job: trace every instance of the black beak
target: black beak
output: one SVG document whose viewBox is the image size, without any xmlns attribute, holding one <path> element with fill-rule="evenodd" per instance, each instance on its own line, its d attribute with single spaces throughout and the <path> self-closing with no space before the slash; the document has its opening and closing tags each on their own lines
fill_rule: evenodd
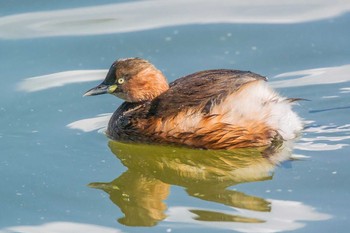
<svg viewBox="0 0 350 233">
<path fill-rule="evenodd" d="M 83 96 L 90 96 L 104 94 L 113 92 L 117 87 L 118 86 L 114 85 L 116 69 L 115 64 L 113 63 L 109 70 L 107 75 L 104 81 L 99 85 L 87 91 Z M 109 88 L 112 88 L 112 90 L 109 90 Z"/>
<path fill-rule="evenodd" d="M 103 83 L 87 91 L 83 96 L 92 96 L 97 95 L 104 94 L 108 93 L 108 90 L 109 86 L 105 84 L 104 85 Z"/>
</svg>

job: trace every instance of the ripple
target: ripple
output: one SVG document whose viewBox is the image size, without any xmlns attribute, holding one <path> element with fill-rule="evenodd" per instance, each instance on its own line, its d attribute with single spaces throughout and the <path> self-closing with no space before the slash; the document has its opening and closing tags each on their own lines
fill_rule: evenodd
<svg viewBox="0 0 350 233">
<path fill-rule="evenodd" d="M 13 233 L 17 232 L 36 233 L 42 233 L 53 232 L 57 233 L 76 232 L 93 233 L 97 232 L 104 233 L 121 233 L 122 231 L 117 229 L 101 226 L 90 224 L 81 223 L 67 222 L 50 222 L 41 225 L 33 226 L 28 225 L 18 226 L 9 227 L 4 229 L 0 229 L 0 233 Z"/>
<path fill-rule="evenodd" d="M 330 84 L 347 82 L 350 81 L 350 64 L 341 66 L 329 67 L 313 69 L 302 70 L 298 71 L 283 73 L 276 76 L 271 79 L 271 85 L 276 88 L 304 86 L 313 85 Z M 289 79 L 279 81 L 275 80 L 281 78 L 287 78 Z"/>
<path fill-rule="evenodd" d="M 240 215 L 247 216 L 253 219 L 258 219 L 262 222 L 251 224 L 247 224 L 243 222 L 239 223 L 225 222 L 197 221 L 195 215 L 192 210 L 197 208 L 195 207 L 185 207 L 181 206 L 177 207 L 172 207 L 167 211 L 168 218 L 164 220 L 168 222 L 185 223 L 197 226 L 217 228 L 234 230 L 240 232 L 262 232 L 266 233 L 271 232 L 281 232 L 294 230 L 302 228 L 306 225 L 305 221 L 320 221 L 329 219 L 333 216 L 326 214 L 317 212 L 313 207 L 304 204 L 300 202 L 279 200 L 274 200 L 268 199 L 271 204 L 271 212 L 261 212 L 235 208 L 231 211 L 226 211 L 226 214 L 235 216 Z"/>
<path fill-rule="evenodd" d="M 68 36 L 105 34 L 129 32 L 181 25 L 196 24 L 223 23 L 251 23 L 264 24 L 299 23 L 325 19 L 334 17 L 345 13 L 350 10 L 350 2 L 346 0 L 331 1 L 325 0 L 312 1 L 313 3 L 302 1 L 284 0 L 286 1 L 272 0 L 264 1 L 263 4 L 258 1 L 252 0 L 243 1 L 235 0 L 221 0 L 219 5 L 215 1 L 205 0 L 178 0 L 174 1 L 148 0 L 97 6 L 76 8 L 72 9 L 26 13 L 0 17 L 0 38 L 12 39 L 13 38 L 32 38 L 54 36 Z M 195 5 L 196 10 L 186 10 L 192 9 Z"/>
<path fill-rule="evenodd" d="M 71 129 L 75 129 L 80 130 L 84 132 L 89 132 L 98 130 L 99 132 L 103 132 L 106 130 L 108 123 L 109 120 L 112 114 L 113 113 L 107 113 L 103 114 L 99 114 L 98 116 L 92 118 L 88 118 L 76 121 L 71 123 L 66 126 Z"/>
<path fill-rule="evenodd" d="M 294 148 L 307 151 L 328 151 L 341 149 L 344 147 L 349 146 L 349 143 L 333 143 L 336 142 L 344 141 L 348 142 L 350 138 L 350 124 L 340 125 L 342 126 L 330 125 L 324 125 L 320 126 L 316 125 L 307 126 L 303 133 L 311 136 L 301 138 L 299 142 L 295 144 Z M 317 134 L 321 134 L 321 136 L 317 136 Z M 314 122 L 310 122 L 311 125 Z"/>
<path fill-rule="evenodd" d="M 17 90 L 19 91 L 34 92 L 43 90 L 51 88 L 63 86 L 68 84 L 88 82 L 99 80 L 103 79 L 107 74 L 107 70 L 75 70 L 71 71 L 67 71 L 46 75 L 27 78 L 20 82 L 17 86 Z"/>
<path fill-rule="evenodd" d="M 347 88 L 340 88 L 340 93 L 350 93 L 350 87 L 345 87 Z"/>
</svg>

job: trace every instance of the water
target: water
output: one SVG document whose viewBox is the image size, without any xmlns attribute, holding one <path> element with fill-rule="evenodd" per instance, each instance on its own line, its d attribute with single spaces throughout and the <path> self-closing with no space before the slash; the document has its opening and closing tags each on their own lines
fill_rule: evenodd
<svg viewBox="0 0 350 233">
<path fill-rule="evenodd" d="M 2 153 L 0 162 L 1 188 L 0 232 L 228 232 L 276 232 L 280 231 L 309 232 L 345 232 L 349 227 L 349 162 L 350 126 L 349 122 L 350 72 L 350 29 L 349 1 L 317 1 L 306 4 L 301 1 L 290 4 L 273 1 L 263 5 L 250 1 L 223 1 L 219 4 L 208 1 L 93 1 L 48 2 L 36 0 L 28 4 L 21 1 L 0 1 L 0 74 L 1 78 L 0 107 L 1 121 L 0 140 Z M 249 70 L 268 76 L 272 86 L 287 97 L 299 97 L 309 99 L 294 108 L 307 123 L 303 137 L 294 145 L 293 157 L 297 160 L 283 162 L 276 166 L 267 162 L 259 151 L 245 151 L 232 154 L 209 154 L 205 152 L 157 147 L 139 147 L 109 142 L 102 132 L 111 113 L 120 105 L 121 101 L 111 96 L 82 98 L 82 94 L 103 79 L 107 69 L 116 58 L 139 56 L 148 59 L 164 72 L 170 81 L 195 71 L 213 68 L 229 68 Z M 272 157 L 282 161 L 282 155 L 277 154 Z"/>
</svg>

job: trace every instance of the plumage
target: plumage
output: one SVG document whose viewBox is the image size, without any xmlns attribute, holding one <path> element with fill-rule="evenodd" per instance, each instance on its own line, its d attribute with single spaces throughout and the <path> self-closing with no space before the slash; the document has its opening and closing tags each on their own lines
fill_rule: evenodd
<svg viewBox="0 0 350 233">
<path fill-rule="evenodd" d="M 141 58 L 133 58 L 116 61 L 112 66 L 111 70 L 103 83 L 98 86 L 107 89 L 106 93 L 111 93 L 126 100 L 113 114 L 108 124 L 107 135 L 114 140 L 123 141 L 149 143 L 174 144 L 197 148 L 214 149 L 227 149 L 268 146 L 276 140 L 290 140 L 297 137 L 302 128 L 300 118 L 291 110 L 291 103 L 298 99 L 289 99 L 280 96 L 267 85 L 266 78 L 257 74 L 248 71 L 230 70 L 224 69 L 201 71 L 178 79 L 168 85 L 164 76 L 151 64 Z M 116 84 L 121 77 L 126 82 L 120 85 Z M 93 96 L 95 87 L 86 93 Z M 116 90 L 109 86 L 117 85 Z"/>
</svg>

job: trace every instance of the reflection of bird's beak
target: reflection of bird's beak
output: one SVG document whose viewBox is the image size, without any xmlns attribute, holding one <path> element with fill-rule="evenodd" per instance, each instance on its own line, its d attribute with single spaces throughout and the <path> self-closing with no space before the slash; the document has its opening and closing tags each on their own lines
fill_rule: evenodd
<svg viewBox="0 0 350 233">
<path fill-rule="evenodd" d="M 104 94 L 108 93 L 108 90 L 109 86 L 105 84 L 101 83 L 101 84 L 87 91 L 83 96 L 90 96 Z"/>
</svg>

